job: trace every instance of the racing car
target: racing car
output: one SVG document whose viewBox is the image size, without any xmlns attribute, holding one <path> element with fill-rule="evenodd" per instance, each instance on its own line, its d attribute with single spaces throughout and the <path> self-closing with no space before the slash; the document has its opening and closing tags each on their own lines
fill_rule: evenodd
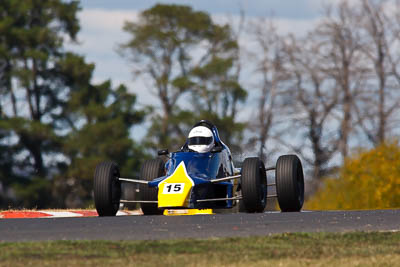
<svg viewBox="0 0 400 267">
<path fill-rule="evenodd" d="M 202 120 L 194 125 L 186 142 L 179 151 L 170 153 L 166 150 L 159 150 L 157 155 L 167 157 L 166 161 L 161 157 L 145 161 L 141 168 L 140 178 L 125 178 L 120 176 L 118 165 L 113 162 L 102 162 L 96 166 L 94 177 L 94 198 L 95 206 L 99 216 L 115 216 L 121 203 L 139 203 L 144 215 L 154 215 L 161 214 L 168 209 L 198 209 L 227 209 L 240 205 L 240 210 L 250 213 L 263 212 L 268 198 L 277 197 L 280 209 L 284 212 L 300 211 L 304 201 L 304 178 L 302 165 L 300 159 L 295 155 L 283 155 L 278 158 L 275 166 L 266 168 L 263 162 L 257 157 L 250 157 L 245 159 L 241 168 L 235 168 L 230 150 L 221 140 L 216 126 L 207 120 Z M 139 184 L 139 199 L 121 199 L 121 185 L 124 182 Z M 267 184 L 267 175 L 268 171 L 275 171 L 275 183 Z M 276 185 L 276 194 L 268 194 L 268 188 Z"/>
</svg>

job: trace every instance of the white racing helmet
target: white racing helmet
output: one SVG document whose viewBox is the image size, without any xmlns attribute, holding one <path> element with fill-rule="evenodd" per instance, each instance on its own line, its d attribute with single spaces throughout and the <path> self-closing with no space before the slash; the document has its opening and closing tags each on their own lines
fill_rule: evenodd
<svg viewBox="0 0 400 267">
<path fill-rule="evenodd" d="M 204 126 L 197 126 L 192 129 L 189 133 L 188 140 L 188 148 L 197 152 L 201 153 L 205 153 L 211 151 L 211 150 L 214 146 L 214 137 L 212 131 L 208 128 Z"/>
</svg>

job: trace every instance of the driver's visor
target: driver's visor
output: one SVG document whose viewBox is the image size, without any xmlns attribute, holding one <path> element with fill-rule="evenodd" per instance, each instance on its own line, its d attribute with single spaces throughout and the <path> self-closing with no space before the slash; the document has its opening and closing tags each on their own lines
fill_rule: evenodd
<svg viewBox="0 0 400 267">
<path fill-rule="evenodd" d="M 199 137 L 192 137 L 188 139 L 188 145 L 208 145 L 212 143 L 213 139 L 212 137 L 203 137 L 197 136 Z"/>
</svg>

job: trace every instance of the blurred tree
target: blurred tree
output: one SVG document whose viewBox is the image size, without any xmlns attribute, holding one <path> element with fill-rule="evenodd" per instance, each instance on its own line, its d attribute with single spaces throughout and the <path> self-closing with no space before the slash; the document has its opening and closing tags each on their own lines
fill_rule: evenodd
<svg viewBox="0 0 400 267">
<path fill-rule="evenodd" d="M 3 142 L 10 136 L 10 131 L 6 131 L 5 129 L 0 128 L 0 142 L 1 140 L 0 147 L 0 206 L 1 208 L 1 203 L 5 203 L 9 201 L 9 197 L 7 193 L 8 189 L 13 182 L 17 178 L 13 174 L 12 168 L 13 164 L 13 152 L 14 148 L 9 146 Z"/>
<path fill-rule="evenodd" d="M 128 93 L 126 88 L 122 85 L 115 89 L 111 88 L 111 83 L 108 81 L 96 86 L 89 85 L 72 94 L 67 110 L 70 118 L 80 118 L 74 121 L 74 128 L 66 138 L 63 149 L 64 154 L 69 158 L 70 162 L 66 172 L 58 176 L 55 182 L 53 194 L 58 197 L 59 202 L 58 207 L 80 207 L 87 206 L 92 200 L 92 181 L 94 169 L 99 162 L 109 160 L 117 162 L 120 167 L 120 172 L 132 176 L 134 171 L 140 170 L 140 165 L 145 158 L 142 148 L 135 143 L 129 136 L 130 129 L 134 125 L 142 122 L 146 112 L 142 110 L 135 110 L 136 96 Z"/>
<path fill-rule="evenodd" d="M 77 1 L 66 2 L 59 0 L 31 0 L 17 1 L 0 1 L 0 100 L 0 168 L 0 190 L 5 196 L 0 203 L 1 207 L 16 206 L 44 208 L 49 207 L 62 207 L 68 205 L 68 199 L 76 193 L 73 203 L 83 203 L 90 199 L 91 189 L 91 180 L 95 165 L 99 160 L 110 159 L 121 162 L 123 171 L 133 171 L 137 167 L 142 155 L 139 149 L 129 137 L 130 129 L 143 119 L 144 111 L 135 111 L 136 96 L 128 93 L 125 87 L 112 88 L 110 81 L 95 86 L 91 82 L 94 65 L 87 64 L 82 57 L 66 51 L 63 46 L 65 41 L 74 41 L 79 28 L 79 24 L 76 15 L 79 9 Z"/>
<path fill-rule="evenodd" d="M 357 28 L 362 32 L 362 50 L 368 64 L 369 72 L 366 89 L 361 99 L 356 104 L 356 114 L 360 128 L 371 143 L 375 146 L 385 141 L 387 137 L 392 135 L 394 130 L 398 127 L 396 120 L 400 106 L 400 95 L 399 93 L 400 81 L 395 75 L 399 68 L 398 54 L 399 34 L 400 28 L 398 23 L 393 15 L 392 11 L 387 8 L 388 1 L 380 1 L 362 0 L 357 11 L 359 25 Z M 397 3 L 396 13 L 398 9 L 400 2 Z"/>
<path fill-rule="evenodd" d="M 310 209 L 327 210 L 361 209 L 400 208 L 400 148 L 397 142 L 393 143 L 383 144 L 369 151 L 362 152 L 346 160 L 344 165 L 341 169 L 338 178 L 330 178 L 325 181 L 321 189 L 310 200 L 306 202 L 305 208 Z"/>
<path fill-rule="evenodd" d="M 43 207 L 48 200 L 50 184 L 46 178 L 55 166 L 55 161 L 49 160 L 46 165 L 46 157 L 59 152 L 61 147 L 61 142 L 56 133 L 57 128 L 52 117 L 57 115 L 65 102 L 66 88 L 62 81 L 64 76 L 56 71 L 54 67 L 59 59 L 65 57 L 62 47 L 64 39 L 74 40 L 79 29 L 76 13 L 79 9 L 77 2 L 66 3 L 58 0 L 31 0 L 21 1 L 3 0 L 0 5 L 0 53 L 2 74 L 0 76 L 1 83 L 2 117 L 0 128 L 10 133 L 4 141 L 12 151 L 13 171 L 14 175 L 23 178 L 23 187 L 20 180 L 12 181 L 20 184 L 17 191 L 29 206 Z M 32 198 L 25 197 L 30 191 Z"/>
<path fill-rule="evenodd" d="M 235 54 L 237 54 L 235 41 L 230 40 L 232 47 L 230 49 L 232 54 L 226 58 L 216 56 L 210 60 L 208 64 L 193 69 L 192 74 L 192 78 L 193 88 L 192 92 L 193 116 L 196 120 L 205 119 L 212 121 L 218 128 L 221 138 L 233 151 L 238 152 L 240 151 L 242 135 L 245 125 L 244 123 L 236 122 L 236 116 L 238 112 L 238 104 L 244 102 L 247 96 L 247 92 L 239 83 L 235 72 L 233 71 L 234 67 Z M 226 35 L 229 35 L 229 28 L 226 28 Z M 229 51 L 228 46 L 225 51 Z M 225 39 L 229 40 L 227 36 Z"/>
<path fill-rule="evenodd" d="M 128 56 L 133 64 L 134 74 L 142 76 L 145 80 L 150 81 L 161 104 L 161 113 L 156 108 L 148 134 L 149 145 L 175 149 L 181 145 L 185 138 L 190 125 L 205 111 L 210 112 L 209 105 L 214 105 L 213 115 L 216 109 L 215 105 L 224 105 L 222 112 L 218 114 L 220 119 L 236 114 L 236 103 L 244 99 L 245 91 L 238 85 L 237 80 L 228 74 L 237 55 L 237 43 L 232 38 L 230 27 L 226 25 L 220 26 L 214 23 L 208 14 L 203 12 L 193 11 L 191 7 L 178 5 L 166 5 L 159 4 L 141 13 L 137 22 L 127 22 L 124 27 L 125 31 L 131 35 L 131 40 L 120 46 L 121 53 Z M 196 109 L 190 104 L 179 106 L 178 101 L 187 90 L 192 92 L 196 88 L 197 96 L 205 96 L 200 100 L 208 103 L 200 110 Z M 207 102 L 209 98 L 218 95 L 217 99 Z M 201 94 L 202 90 L 209 95 Z M 206 81 L 211 84 L 205 86 Z M 209 87 L 216 84 L 215 88 Z M 214 69 L 217 73 L 211 73 Z M 232 117 L 232 121 L 236 118 Z"/>
<path fill-rule="evenodd" d="M 355 116 L 354 117 L 355 107 L 355 102 L 365 87 L 365 82 L 367 70 L 362 52 L 362 39 L 358 30 L 358 17 L 352 4 L 347 1 L 342 1 L 333 9 L 327 9 L 327 17 L 319 24 L 314 32 L 314 38 L 317 38 L 320 46 L 319 50 L 321 51 L 320 59 L 320 63 L 324 72 L 335 84 L 338 89 L 339 97 L 338 101 L 341 105 L 337 105 L 340 115 L 339 143 L 338 146 L 343 160 L 348 156 L 350 137 L 354 130 Z"/>
<path fill-rule="evenodd" d="M 86 63 L 82 57 L 71 54 L 65 60 L 61 60 L 56 68 L 68 78 L 65 82 L 71 89 L 70 97 L 63 110 L 58 122 L 64 129 L 68 129 L 68 133 L 65 137 L 63 144 L 62 151 L 68 160 L 68 164 L 58 164 L 65 171 L 58 175 L 54 181 L 53 194 L 57 199 L 57 207 L 79 207 L 86 206 L 92 199 L 92 181 L 94 169 L 99 162 L 109 160 L 117 162 L 121 169 L 121 173 L 131 174 L 140 169 L 140 164 L 145 156 L 141 148 L 128 136 L 134 125 L 142 122 L 147 110 L 136 110 L 136 96 L 128 92 L 126 87 L 122 85 L 116 88 L 112 88 L 110 80 L 98 85 L 92 85 L 91 80 L 94 66 Z"/>
<path fill-rule="evenodd" d="M 305 161 L 312 167 L 312 178 L 317 188 L 319 182 L 332 170 L 331 161 L 338 149 L 339 137 L 333 133 L 337 132 L 337 128 L 332 126 L 333 118 L 333 111 L 337 107 L 340 91 L 336 85 L 323 70 L 324 65 L 321 65 L 324 55 L 320 50 L 322 47 L 314 32 L 310 32 L 307 37 L 303 39 L 292 37 L 286 41 L 285 52 L 288 59 L 287 70 L 291 75 L 290 79 L 292 88 L 291 95 L 294 100 L 291 105 L 292 112 L 290 115 L 291 127 L 292 129 L 294 124 L 300 140 L 297 144 L 291 146 L 294 151 L 300 154 Z M 291 136 L 295 135 L 294 131 L 286 130 Z"/>
<path fill-rule="evenodd" d="M 255 147 L 258 152 L 258 156 L 266 163 L 273 153 L 274 148 L 267 146 L 268 142 L 280 136 L 282 136 L 282 132 L 277 129 L 282 128 L 278 125 L 286 121 L 283 117 L 288 115 L 288 107 L 292 106 L 286 101 L 292 98 L 292 92 L 288 93 L 288 81 L 290 74 L 285 67 L 287 60 L 284 53 L 284 46 L 283 37 L 278 34 L 273 21 L 266 19 L 260 19 L 249 25 L 249 31 L 254 41 L 255 48 L 248 52 L 254 67 L 253 73 L 257 78 L 252 80 L 251 90 L 256 97 L 254 120 L 249 121 L 250 135 L 252 135 L 249 141 L 249 145 Z"/>
</svg>

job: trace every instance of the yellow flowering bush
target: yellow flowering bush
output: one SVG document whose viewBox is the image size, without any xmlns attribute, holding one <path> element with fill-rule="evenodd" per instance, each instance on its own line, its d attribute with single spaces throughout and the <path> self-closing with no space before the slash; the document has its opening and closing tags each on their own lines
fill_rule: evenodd
<svg viewBox="0 0 400 267">
<path fill-rule="evenodd" d="M 400 146 L 396 143 L 383 144 L 369 151 L 362 152 L 353 157 L 347 159 L 344 165 L 341 169 L 338 178 L 326 178 L 323 185 L 319 191 L 305 203 L 305 209 L 330 210 L 371 209 L 394 208 L 400 208 Z"/>
</svg>

